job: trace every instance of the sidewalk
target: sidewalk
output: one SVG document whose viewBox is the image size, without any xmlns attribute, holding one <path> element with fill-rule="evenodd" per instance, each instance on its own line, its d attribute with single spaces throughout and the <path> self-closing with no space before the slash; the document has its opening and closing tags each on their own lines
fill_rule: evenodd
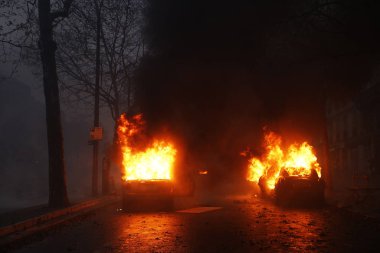
<svg viewBox="0 0 380 253">
<path fill-rule="evenodd" d="M 37 206 L 0 214 L 0 248 L 6 245 L 11 244 L 17 241 L 30 236 L 39 232 L 46 231 L 52 228 L 65 223 L 97 209 L 116 203 L 121 199 L 117 196 L 107 196 L 92 199 L 77 203 L 75 203 L 68 207 L 61 209 L 55 209 L 49 208 L 45 205 Z"/>
</svg>

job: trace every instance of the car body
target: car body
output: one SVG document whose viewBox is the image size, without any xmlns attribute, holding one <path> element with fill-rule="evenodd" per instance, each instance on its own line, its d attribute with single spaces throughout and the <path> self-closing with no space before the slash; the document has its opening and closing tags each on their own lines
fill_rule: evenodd
<svg viewBox="0 0 380 253">
<path fill-rule="evenodd" d="M 275 184 L 274 195 L 276 202 L 281 205 L 292 206 L 321 206 L 324 202 L 324 192 L 325 184 L 323 179 L 319 178 L 316 173 L 312 173 L 307 176 L 290 176 L 283 172 Z"/>
<path fill-rule="evenodd" d="M 122 188 L 123 210 L 137 211 L 151 211 L 166 210 L 171 208 L 173 203 L 173 193 L 174 185 L 171 180 L 129 180 L 123 181 Z"/>
</svg>

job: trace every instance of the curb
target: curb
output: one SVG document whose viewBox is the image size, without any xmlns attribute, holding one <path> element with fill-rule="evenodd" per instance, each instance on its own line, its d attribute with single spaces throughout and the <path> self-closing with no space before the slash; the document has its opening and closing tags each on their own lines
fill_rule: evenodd
<svg viewBox="0 0 380 253">
<path fill-rule="evenodd" d="M 70 206 L 66 208 L 57 210 L 35 217 L 8 226 L 0 227 L 0 246 L 6 245 L 23 238 L 34 234 L 38 232 L 44 231 L 82 215 L 95 210 L 115 203 L 121 199 L 118 197 L 113 196 L 111 197 L 105 197 L 101 198 L 93 199 Z"/>
</svg>

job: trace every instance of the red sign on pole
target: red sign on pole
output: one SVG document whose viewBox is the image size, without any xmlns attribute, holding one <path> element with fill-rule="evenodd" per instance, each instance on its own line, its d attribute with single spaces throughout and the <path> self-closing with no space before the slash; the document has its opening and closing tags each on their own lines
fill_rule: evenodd
<svg viewBox="0 0 380 253">
<path fill-rule="evenodd" d="M 90 140 L 93 141 L 98 141 L 102 140 L 103 136 L 103 131 L 102 127 L 94 127 L 90 132 Z"/>
</svg>

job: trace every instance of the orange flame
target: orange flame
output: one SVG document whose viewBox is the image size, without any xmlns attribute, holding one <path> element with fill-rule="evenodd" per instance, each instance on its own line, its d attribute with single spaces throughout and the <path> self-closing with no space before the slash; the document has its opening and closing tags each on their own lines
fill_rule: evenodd
<svg viewBox="0 0 380 253">
<path fill-rule="evenodd" d="M 264 176 L 267 181 L 267 187 L 273 190 L 282 170 L 284 170 L 291 176 L 309 176 L 314 168 L 320 178 L 321 176 L 321 168 L 317 161 L 317 158 L 314 153 L 313 147 L 306 142 L 299 144 L 292 144 L 287 149 L 283 149 L 281 137 L 272 132 L 270 132 L 265 135 L 265 146 L 266 152 L 261 159 L 254 157 L 250 159 L 247 180 L 258 183 L 261 177 Z"/>
<path fill-rule="evenodd" d="M 142 133 L 145 123 L 142 119 L 142 114 L 135 115 L 128 120 L 125 114 L 122 114 L 119 119 L 117 131 L 122 153 L 122 163 L 124 170 L 123 180 L 171 180 L 173 177 L 173 168 L 177 151 L 172 144 L 164 140 L 155 140 L 143 148 L 139 147 L 139 144 L 141 147 L 141 140 L 143 137 Z"/>
</svg>

